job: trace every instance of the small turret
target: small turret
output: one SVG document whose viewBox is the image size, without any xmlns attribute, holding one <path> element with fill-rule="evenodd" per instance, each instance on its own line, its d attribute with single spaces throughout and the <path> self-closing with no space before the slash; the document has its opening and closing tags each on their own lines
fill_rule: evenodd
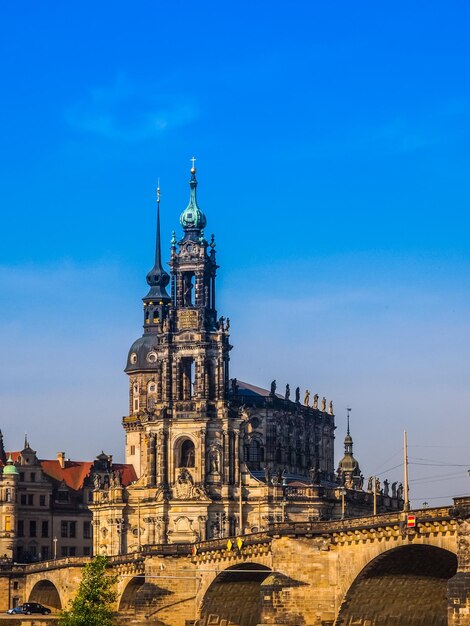
<svg viewBox="0 0 470 626">
<path fill-rule="evenodd" d="M 351 409 L 347 409 L 347 433 L 344 442 L 344 455 L 339 463 L 337 472 L 342 484 L 348 488 L 353 488 L 359 486 L 361 479 L 361 472 L 358 461 L 355 458 L 353 454 L 353 440 L 350 433 L 350 416 L 349 414 Z"/>
<path fill-rule="evenodd" d="M 192 161 L 190 184 L 190 197 L 188 205 L 182 213 L 180 217 L 180 222 L 185 232 L 184 239 L 190 239 L 194 241 L 199 241 L 201 234 L 207 223 L 206 217 L 197 204 L 196 190 L 197 186 L 196 169 L 194 165 L 195 159 L 193 156 Z"/>
</svg>

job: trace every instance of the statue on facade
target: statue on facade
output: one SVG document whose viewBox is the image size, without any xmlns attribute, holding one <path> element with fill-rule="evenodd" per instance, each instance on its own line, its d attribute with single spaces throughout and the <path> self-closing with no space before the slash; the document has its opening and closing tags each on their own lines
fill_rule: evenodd
<svg viewBox="0 0 470 626">
<path fill-rule="evenodd" d="M 227 317 L 226 322 L 225 330 L 228 332 L 230 328 L 230 318 Z"/>
<path fill-rule="evenodd" d="M 397 488 L 397 498 L 400 500 L 404 499 L 403 498 L 403 486 L 400 482 Z"/>
<path fill-rule="evenodd" d="M 375 492 L 376 494 L 380 494 L 381 489 L 381 485 L 380 480 L 381 479 L 377 478 L 375 480 Z"/>
<path fill-rule="evenodd" d="M 371 475 L 368 480 L 367 492 L 372 493 L 373 489 L 373 478 Z"/>
<path fill-rule="evenodd" d="M 326 399 L 327 398 L 323 397 L 321 403 L 321 409 L 324 413 L 326 410 Z"/>
<path fill-rule="evenodd" d="M 396 481 L 391 484 L 392 493 L 392 498 L 396 498 L 397 496 L 397 481 Z"/>
<path fill-rule="evenodd" d="M 296 387 L 295 394 L 295 401 L 298 405 L 300 402 L 300 387 Z"/>
<path fill-rule="evenodd" d="M 363 489 L 364 484 L 364 480 L 365 480 L 363 475 L 361 473 L 358 480 L 358 489 L 362 491 Z"/>
<path fill-rule="evenodd" d="M 273 396 L 274 396 L 276 392 L 276 380 L 274 380 L 271 382 L 271 386 L 270 395 Z"/>
<path fill-rule="evenodd" d="M 310 469 L 309 471 L 311 478 L 312 484 L 315 485 L 320 485 L 321 473 L 320 469 L 317 464 L 315 467 Z"/>
<path fill-rule="evenodd" d="M 386 478 L 383 483 L 383 493 L 385 497 L 388 497 L 389 495 L 389 482 Z"/>
<path fill-rule="evenodd" d="M 170 329 L 170 322 L 168 317 L 166 317 L 163 321 L 162 329 L 164 333 L 167 333 Z"/>
<path fill-rule="evenodd" d="M 95 474 L 93 478 L 94 489 L 97 490 L 101 489 L 101 479 L 99 475 L 97 474 Z"/>
<path fill-rule="evenodd" d="M 313 400 L 313 407 L 314 409 L 318 409 L 318 405 L 319 395 L 317 394 L 315 394 Z"/>
<path fill-rule="evenodd" d="M 220 331 L 224 331 L 224 321 L 225 319 L 222 315 L 219 319 L 218 324 L 218 328 Z"/>
<path fill-rule="evenodd" d="M 328 411 L 330 415 L 333 415 L 333 402 L 331 401 L 330 400 L 329 405 Z"/>
<path fill-rule="evenodd" d="M 271 484 L 271 468 L 267 465 L 265 468 L 264 472 L 265 476 L 265 480 L 266 484 Z"/>
<path fill-rule="evenodd" d="M 309 406 L 310 397 L 310 393 L 308 389 L 306 389 L 304 399 L 304 404 L 305 406 Z"/>
<path fill-rule="evenodd" d="M 211 474 L 215 474 L 219 473 L 219 454 L 216 446 L 212 446 L 210 449 L 209 454 L 209 471 Z"/>
<path fill-rule="evenodd" d="M 233 395 L 237 395 L 239 390 L 239 386 L 236 378 L 232 378 L 234 379 L 231 379 L 231 390 Z"/>
<path fill-rule="evenodd" d="M 290 388 L 289 384 L 286 385 L 285 396 L 285 400 L 289 400 L 290 396 Z"/>
</svg>

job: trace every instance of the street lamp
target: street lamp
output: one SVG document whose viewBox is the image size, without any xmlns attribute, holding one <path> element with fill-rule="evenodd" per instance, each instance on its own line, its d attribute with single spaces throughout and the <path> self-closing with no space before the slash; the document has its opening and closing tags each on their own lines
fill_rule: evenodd
<svg viewBox="0 0 470 626">
<path fill-rule="evenodd" d="M 53 539 L 54 547 L 54 560 L 56 560 L 57 556 L 57 542 L 58 540 L 56 536 L 55 535 Z"/>
</svg>

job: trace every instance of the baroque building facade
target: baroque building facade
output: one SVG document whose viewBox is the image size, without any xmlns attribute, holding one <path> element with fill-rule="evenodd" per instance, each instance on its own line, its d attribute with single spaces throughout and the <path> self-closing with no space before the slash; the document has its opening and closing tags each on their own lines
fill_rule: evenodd
<svg viewBox="0 0 470 626">
<path fill-rule="evenodd" d="M 6 453 L 3 444 L 3 438 L 0 431 L 0 557 L 20 563 L 35 562 L 67 557 L 91 556 L 93 552 L 93 536 L 92 515 L 89 505 L 92 500 L 94 488 L 99 485 L 130 484 L 137 479 L 132 465 L 114 464 L 111 456 L 101 453 L 94 462 L 84 461 L 72 461 L 66 457 L 64 452 L 59 452 L 56 459 L 39 459 L 27 440 L 22 450 Z"/>
<path fill-rule="evenodd" d="M 184 233 L 178 241 L 173 231 L 168 273 L 162 265 L 160 234 L 160 192 L 157 188 L 156 248 L 154 265 L 147 275 L 148 292 L 143 299 L 143 334 L 130 347 L 125 369 L 129 382 L 129 412 L 123 419 L 126 461 L 135 468 L 137 480 L 130 485 L 96 483 L 93 493 L 94 552 L 110 555 L 135 551 L 156 544 L 203 541 L 207 539 L 258 531 L 275 522 L 323 519 L 371 511 L 375 482 L 370 492 L 364 491 L 358 464 L 352 456 L 352 440 L 348 431 L 344 458 L 336 473 L 334 463 L 335 418 L 332 404 L 315 394 L 312 405 L 307 391 L 301 404 L 299 387 L 291 399 L 289 385 L 283 395 L 277 393 L 275 380 L 267 391 L 230 377 L 230 319 L 218 314 L 216 306 L 216 246 L 214 237 L 205 238 L 206 217 L 198 204 L 196 170 L 193 163 L 190 174 L 188 205 L 179 218 Z M 381 490 L 374 497 L 382 510 L 400 508 L 400 499 Z"/>
</svg>

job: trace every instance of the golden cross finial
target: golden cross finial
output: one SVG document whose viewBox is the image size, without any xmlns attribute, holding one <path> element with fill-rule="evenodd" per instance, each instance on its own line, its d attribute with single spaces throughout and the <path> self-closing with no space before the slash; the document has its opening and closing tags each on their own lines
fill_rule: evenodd
<svg viewBox="0 0 470 626">
<path fill-rule="evenodd" d="M 197 159 L 193 156 L 190 160 L 192 163 L 192 170 L 195 170 L 195 162 Z"/>
</svg>

